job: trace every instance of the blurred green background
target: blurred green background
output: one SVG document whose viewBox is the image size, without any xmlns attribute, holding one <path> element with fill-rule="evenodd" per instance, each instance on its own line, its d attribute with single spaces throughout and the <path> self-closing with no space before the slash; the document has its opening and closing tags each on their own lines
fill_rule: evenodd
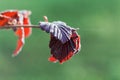
<svg viewBox="0 0 120 80">
<path fill-rule="evenodd" d="M 44 32 L 39 29 L 33 29 L 33 33 L 30 37 L 26 39 L 26 43 L 23 49 L 17 57 L 13 58 L 11 56 L 15 48 L 17 39 L 12 30 L 0 30 L 0 80 L 120 80 L 120 49 L 119 51 L 120 45 L 120 35 L 119 37 L 120 31 L 120 0 L 48 0 L 0 0 L 0 11 L 2 11 L 12 9 L 16 9 L 21 10 L 25 9 L 30 10 L 32 11 L 32 15 L 30 16 L 32 24 L 37 24 L 40 22 L 38 21 L 43 21 L 43 17 L 44 15 L 48 16 L 49 20 L 49 21 L 60 20 L 66 22 L 67 24 L 76 28 L 78 27 L 81 29 L 77 32 L 80 34 L 81 38 L 81 44 L 82 46 L 81 51 L 70 60 L 65 63 L 61 65 L 58 63 L 52 63 L 47 60 L 47 59 L 50 55 L 49 50 L 50 52 L 49 46 L 48 48 L 49 42 L 49 34 L 48 34 Z"/>
</svg>

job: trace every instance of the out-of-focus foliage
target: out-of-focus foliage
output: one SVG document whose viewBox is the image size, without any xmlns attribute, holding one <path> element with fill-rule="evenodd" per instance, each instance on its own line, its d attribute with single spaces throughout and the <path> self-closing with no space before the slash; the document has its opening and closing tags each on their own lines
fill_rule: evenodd
<svg viewBox="0 0 120 80">
<path fill-rule="evenodd" d="M 67 24 L 76 28 L 80 28 L 81 29 L 77 31 L 81 36 L 81 41 L 82 47 L 81 51 L 70 60 L 65 63 L 61 65 L 57 63 L 56 64 L 48 62 L 47 58 L 50 56 L 49 49 L 48 44 L 49 46 L 49 34 L 48 34 L 44 32 L 39 29 L 33 29 L 33 33 L 30 37 L 26 39 L 26 43 L 22 51 L 17 57 L 13 58 L 11 57 L 13 49 L 14 50 L 15 49 L 17 37 L 14 34 L 12 30 L 0 30 L 0 80 L 120 80 L 120 41 L 120 35 L 119 37 L 120 31 L 120 0 L 58 0 L 4 0 L 0 0 L 0 11 L 2 11 L 12 9 L 16 9 L 20 10 L 27 9 L 32 11 L 31 19 L 32 23 L 33 24 L 37 24 L 40 22 L 38 21 L 43 21 L 43 17 L 44 15 L 48 16 L 49 20 L 49 21 L 60 20 L 66 22 Z"/>
</svg>

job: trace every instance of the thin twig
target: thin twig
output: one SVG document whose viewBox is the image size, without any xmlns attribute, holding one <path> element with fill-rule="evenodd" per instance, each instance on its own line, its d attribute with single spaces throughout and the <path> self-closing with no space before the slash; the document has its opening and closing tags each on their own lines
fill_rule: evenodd
<svg viewBox="0 0 120 80">
<path fill-rule="evenodd" d="M 40 28 L 40 26 L 38 25 L 6 25 L 4 26 L 0 26 L 0 29 L 4 29 L 11 28 L 18 28 L 22 27 L 27 28 L 31 27 L 32 28 Z"/>
<path fill-rule="evenodd" d="M 40 28 L 40 26 L 38 25 L 6 25 L 4 26 L 0 26 L 0 29 L 5 29 L 14 28 L 18 28 L 22 27 L 27 28 L 31 27 L 32 28 Z M 46 23 L 47 21 L 48 23 L 48 19 L 47 16 L 43 16 L 43 17 Z M 9 17 L 2 15 L 0 15 L 1 16 L 6 18 L 10 18 Z"/>
</svg>

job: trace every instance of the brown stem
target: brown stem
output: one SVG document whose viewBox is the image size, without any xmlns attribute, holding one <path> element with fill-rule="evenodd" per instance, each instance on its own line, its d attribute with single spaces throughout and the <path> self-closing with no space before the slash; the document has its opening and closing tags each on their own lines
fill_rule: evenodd
<svg viewBox="0 0 120 80">
<path fill-rule="evenodd" d="M 0 26 L 0 29 L 4 29 L 11 28 L 18 28 L 22 27 L 27 28 L 31 27 L 32 28 L 40 28 L 40 26 L 38 25 L 6 25 L 4 26 Z"/>
</svg>

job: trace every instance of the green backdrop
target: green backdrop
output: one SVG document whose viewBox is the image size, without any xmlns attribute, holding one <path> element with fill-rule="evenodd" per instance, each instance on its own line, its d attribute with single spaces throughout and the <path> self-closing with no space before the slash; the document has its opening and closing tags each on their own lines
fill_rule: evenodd
<svg viewBox="0 0 120 80">
<path fill-rule="evenodd" d="M 47 58 L 50 56 L 50 50 L 48 46 L 49 44 L 49 34 L 48 34 L 44 32 L 39 29 L 33 29 L 33 33 L 30 37 L 26 39 L 26 43 L 23 49 L 17 57 L 13 58 L 11 56 L 15 48 L 16 44 L 17 38 L 12 30 L 0 30 L 0 80 L 120 80 L 120 41 L 120 35 L 119 37 L 120 31 L 120 0 L 58 0 L 4 0 L 0 0 L 0 11 L 2 11 L 12 9 L 16 9 L 21 10 L 25 9 L 30 10 L 32 11 L 32 15 L 30 16 L 32 24 L 37 24 L 40 22 L 38 21 L 43 21 L 43 17 L 44 15 L 48 16 L 49 20 L 49 21 L 60 20 L 66 22 L 67 24 L 76 28 L 80 28 L 81 29 L 77 32 L 80 34 L 81 38 L 81 44 L 82 46 L 81 51 L 70 60 L 65 63 L 61 65 L 58 63 L 53 63 L 49 62 Z"/>
</svg>

